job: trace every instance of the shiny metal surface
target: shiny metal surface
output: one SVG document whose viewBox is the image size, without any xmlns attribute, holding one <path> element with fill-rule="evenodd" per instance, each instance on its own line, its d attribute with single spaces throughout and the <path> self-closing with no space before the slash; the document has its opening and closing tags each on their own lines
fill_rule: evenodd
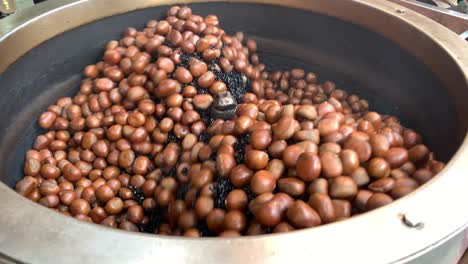
<svg viewBox="0 0 468 264">
<path fill-rule="evenodd" d="M 3 0 L 1 1 L 0 2 L 0 14 L 11 14 L 15 12 L 17 8 L 16 5 L 16 1 L 14 0 Z"/>
<path fill-rule="evenodd" d="M 460 34 L 467 30 L 468 30 L 468 15 L 458 12 L 434 6 L 424 3 L 419 2 L 412 0 L 387 0 L 408 8 L 426 16 L 443 25 L 450 29 L 456 33 Z"/>
<path fill-rule="evenodd" d="M 225 239 L 217 238 L 196 239 L 167 237 L 128 233 L 82 222 L 58 214 L 31 202 L 20 196 L 4 184 L 0 183 L 0 213 L 0 253 L 12 259 L 29 263 L 136 263 L 164 261 L 175 263 L 281 263 L 289 262 L 340 263 L 401 263 L 415 260 L 418 264 L 418 257 L 442 246 L 448 241 L 457 242 L 443 258 L 452 261 L 463 246 L 460 240 L 468 223 L 468 210 L 460 210 L 468 199 L 468 178 L 464 177 L 468 169 L 468 138 L 464 142 L 447 166 L 434 180 L 409 196 L 385 207 L 345 221 L 286 234 Z M 468 98 L 456 97 L 457 91 L 468 88 L 468 46 L 454 33 L 425 17 L 388 2 L 371 0 L 290 0 L 244 0 L 235 2 L 254 2 L 299 8 L 339 18 L 377 32 L 398 43 L 428 65 L 458 102 L 456 104 L 460 113 L 468 113 L 463 101 Z M 190 1 L 122 0 L 92 0 L 68 1 L 50 1 L 19 13 L 0 22 L 0 73 L 22 55 L 44 41 L 63 32 L 98 19 L 138 9 L 165 4 L 205 2 L 201 0 Z M 415 213 L 424 224 L 424 229 L 410 228 L 402 222 L 402 215 L 406 213 Z M 467 116 L 459 115 L 460 123 Z"/>
<path fill-rule="evenodd" d="M 228 120 L 233 118 L 236 112 L 237 107 L 237 103 L 234 98 L 229 91 L 225 92 L 222 92 L 215 96 L 214 101 L 211 108 L 211 115 L 215 118 L 223 119 L 224 120 Z"/>
</svg>

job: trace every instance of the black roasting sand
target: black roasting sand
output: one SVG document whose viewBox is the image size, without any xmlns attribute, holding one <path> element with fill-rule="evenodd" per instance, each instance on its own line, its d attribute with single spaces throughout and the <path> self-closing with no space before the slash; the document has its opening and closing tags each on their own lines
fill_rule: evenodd
<svg viewBox="0 0 468 264">
<path fill-rule="evenodd" d="M 234 154 L 237 164 L 241 164 L 245 163 L 244 159 L 245 155 L 245 148 L 250 142 L 250 134 L 245 134 L 243 135 L 238 137 L 238 141 L 234 144 L 234 148 L 235 154 Z"/>
<path fill-rule="evenodd" d="M 141 189 L 135 186 L 129 185 L 128 188 L 132 191 L 133 195 L 133 200 L 137 202 L 137 203 L 141 205 L 142 204 L 144 199 L 145 199 L 144 195 Z"/>
<path fill-rule="evenodd" d="M 253 192 L 250 185 L 247 185 L 247 186 L 243 188 L 243 191 L 247 194 L 248 202 L 251 203 L 249 202 L 256 198 L 256 196 Z"/>
<path fill-rule="evenodd" d="M 159 104 L 161 103 L 161 99 L 154 95 L 155 94 L 150 94 L 150 98 L 155 104 Z M 156 116 L 155 117 L 158 121 L 158 117 Z"/>
<path fill-rule="evenodd" d="M 203 143 L 208 144 L 209 140 L 210 140 L 210 136 L 208 132 L 204 131 L 198 136 L 198 140 Z"/>
<path fill-rule="evenodd" d="M 209 158 L 207 159 L 214 161 L 216 161 L 217 153 L 218 152 L 212 152 Z"/>
<path fill-rule="evenodd" d="M 215 207 L 218 208 L 225 209 L 225 203 L 227 195 L 234 189 L 234 187 L 231 183 L 229 179 L 225 177 L 218 176 L 216 180 L 213 184 L 214 204 Z"/>
<path fill-rule="evenodd" d="M 205 88 L 197 87 L 198 85 L 193 85 L 198 88 L 197 89 L 197 94 L 209 94 L 209 90 Z M 195 80 L 194 83 L 196 83 Z"/>
<path fill-rule="evenodd" d="M 211 113 L 209 108 L 205 110 L 199 109 L 195 110 L 200 114 L 201 121 L 208 127 L 213 123 L 215 119 Z"/>
<path fill-rule="evenodd" d="M 164 173 L 162 175 L 163 178 L 167 178 L 169 177 L 176 178 L 177 174 L 177 169 L 181 162 L 180 158 L 179 158 L 176 163 L 175 166 L 171 167 L 169 170 L 165 171 L 163 171 Z"/>
<path fill-rule="evenodd" d="M 208 229 L 208 228 L 206 224 L 205 220 L 201 221 L 199 221 L 196 227 L 197 228 L 199 232 L 201 237 L 213 237 L 217 235 L 213 233 Z"/>
<path fill-rule="evenodd" d="M 250 87 L 250 79 L 246 77 L 243 73 L 240 73 L 234 70 L 228 73 L 221 70 L 218 63 L 218 59 L 208 65 L 208 67 L 215 75 L 215 80 L 221 81 L 225 83 L 227 87 L 227 89 L 235 99 L 237 103 L 241 103 L 243 95 L 251 90 Z"/>
<path fill-rule="evenodd" d="M 172 143 L 176 143 L 180 145 L 182 140 L 175 135 L 172 130 L 168 133 L 168 138 L 166 142 L 167 142 L 166 144 Z"/>
<path fill-rule="evenodd" d="M 163 208 L 154 208 L 156 209 L 150 210 L 145 212 L 145 215 L 149 217 L 149 219 L 148 223 L 144 225 L 142 223 L 138 226 L 141 232 L 150 233 L 155 233 L 155 230 L 157 230 L 161 224 L 165 222 L 164 219 L 164 213 L 165 213 Z"/>
<path fill-rule="evenodd" d="M 224 82 L 226 85 L 228 90 L 232 95 L 235 99 L 237 103 L 240 103 L 244 94 L 251 91 L 251 80 L 244 74 L 238 72 L 234 70 L 230 72 L 226 72 L 222 71 L 219 65 L 219 57 L 212 62 L 208 64 L 208 69 L 214 73 L 216 80 Z M 189 70 L 189 59 L 194 58 L 203 61 L 201 54 L 197 52 L 192 53 L 194 54 L 189 54 L 182 52 L 180 56 L 180 63 L 175 66 L 178 67 L 184 67 Z M 208 89 L 202 88 L 197 85 L 197 78 L 193 78 L 195 79 L 189 85 L 197 86 L 197 94 L 205 94 L 209 93 Z"/>
<path fill-rule="evenodd" d="M 176 199 L 180 200 L 184 200 L 187 193 L 190 188 L 189 185 L 189 183 L 187 182 L 178 187 L 176 193 Z"/>
<path fill-rule="evenodd" d="M 251 186 L 249 185 L 245 187 L 244 186 L 243 190 L 247 195 L 248 200 L 247 205 L 250 204 L 251 201 L 256 198 L 256 196 L 251 189 Z M 246 222 L 250 222 L 253 218 L 254 220 L 254 216 L 251 211 L 250 211 L 248 206 L 245 207 L 244 213 L 248 221 Z"/>
<path fill-rule="evenodd" d="M 169 47 L 173 49 L 174 49 L 174 45 L 167 39 L 166 38 L 162 45 L 168 46 Z"/>
<path fill-rule="evenodd" d="M 203 61 L 203 60 L 200 53 L 196 52 L 189 54 L 182 52 L 180 56 L 180 61 L 182 61 L 178 64 L 176 65 L 179 67 L 184 67 L 187 69 L 189 69 L 189 63 L 188 63 L 191 58 L 195 58 L 199 60 Z"/>
<path fill-rule="evenodd" d="M 248 77 L 247 79 L 244 74 L 236 72 L 237 71 L 233 71 L 229 73 L 221 72 L 217 73 L 216 78 L 226 83 L 227 87 L 228 90 L 235 99 L 237 103 L 241 103 L 243 95 L 250 90 L 249 82 L 245 83 L 244 84 L 244 79 L 245 77 L 248 81 Z"/>
</svg>

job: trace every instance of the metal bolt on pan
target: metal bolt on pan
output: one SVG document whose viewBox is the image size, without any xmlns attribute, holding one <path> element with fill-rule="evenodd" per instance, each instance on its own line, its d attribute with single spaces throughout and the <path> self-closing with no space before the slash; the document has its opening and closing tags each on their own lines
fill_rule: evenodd
<svg viewBox="0 0 468 264">
<path fill-rule="evenodd" d="M 214 102 L 212 106 L 211 112 L 214 118 L 217 118 L 225 120 L 231 119 L 235 115 L 237 107 L 237 104 L 235 100 L 232 96 L 229 91 L 225 91 L 220 93 L 215 97 Z"/>
</svg>

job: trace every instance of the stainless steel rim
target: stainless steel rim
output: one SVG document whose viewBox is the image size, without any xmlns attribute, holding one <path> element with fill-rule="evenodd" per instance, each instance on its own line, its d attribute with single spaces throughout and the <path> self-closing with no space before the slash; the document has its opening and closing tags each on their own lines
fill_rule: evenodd
<svg viewBox="0 0 468 264">
<path fill-rule="evenodd" d="M 108 263 L 157 261 L 163 259 L 178 263 L 220 263 L 254 263 L 263 262 L 274 263 L 314 261 L 321 263 L 348 263 L 358 259 L 360 263 L 395 263 L 409 260 L 429 250 L 464 229 L 468 222 L 468 210 L 460 210 L 468 199 L 468 194 L 465 190 L 468 180 L 464 175 L 468 167 L 468 141 L 466 137 L 463 144 L 444 170 L 430 183 L 411 195 L 388 206 L 349 220 L 311 229 L 298 231 L 286 234 L 224 239 L 219 238 L 197 239 L 168 237 L 130 233 L 81 222 L 58 214 L 33 203 L 18 195 L 6 185 L 0 183 L 0 200 L 9 202 L 0 203 L 0 252 L 14 259 L 30 263 L 55 262 L 59 263 L 80 262 L 101 262 Z M 384 1 L 364 0 L 357 1 L 349 0 L 289 0 L 230 0 L 230 2 L 247 2 L 272 4 L 304 9 L 336 17 L 380 33 L 398 43 L 421 59 L 439 76 L 446 87 L 461 86 L 468 90 L 468 47 L 458 36 L 436 23 L 422 16 L 398 6 Z M 49 1 L 33 9 L 28 9 L 0 22 L 0 55 L 0 73 L 26 52 L 42 42 L 60 33 L 101 18 L 147 7 L 177 3 L 208 2 L 201 0 L 167 0 L 163 1 L 149 0 L 76 0 L 58 1 Z M 402 222 L 402 214 L 411 213 L 416 220 L 424 222 L 424 229 L 410 228 Z M 447 73 L 463 75 L 464 83 L 454 83 L 453 78 L 447 78 Z"/>
</svg>

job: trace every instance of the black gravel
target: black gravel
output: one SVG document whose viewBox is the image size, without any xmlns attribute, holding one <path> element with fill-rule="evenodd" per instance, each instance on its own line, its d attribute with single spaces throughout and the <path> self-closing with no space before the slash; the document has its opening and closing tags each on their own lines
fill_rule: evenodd
<svg viewBox="0 0 468 264">
<path fill-rule="evenodd" d="M 141 232 L 150 233 L 154 233 L 164 221 L 164 209 L 160 208 L 155 208 L 155 209 L 148 211 L 145 212 L 145 215 L 149 217 L 149 221 L 148 224 L 144 225 L 139 224 L 139 228 Z"/>
<path fill-rule="evenodd" d="M 234 189 L 234 187 L 228 178 L 219 176 L 216 181 L 213 185 L 214 201 L 214 206 L 217 208 L 225 209 L 225 203 L 227 195 Z"/>
<path fill-rule="evenodd" d="M 213 233 L 208 229 L 208 228 L 205 221 L 199 221 L 196 228 L 199 230 L 201 238 L 202 237 L 213 237 L 217 235 Z"/>
<path fill-rule="evenodd" d="M 204 131 L 198 136 L 198 140 L 201 142 L 204 142 L 202 143 L 208 144 L 210 137 L 210 135 L 205 131 Z"/>
<path fill-rule="evenodd" d="M 144 195 L 141 189 L 135 186 L 129 185 L 128 188 L 132 191 L 133 195 L 133 200 L 134 200 L 139 204 L 141 205 L 142 204 L 144 199 L 145 199 Z"/>
<path fill-rule="evenodd" d="M 183 52 L 180 57 L 181 63 L 176 65 L 179 67 L 184 67 L 188 69 L 189 69 L 189 65 L 188 62 L 191 58 L 195 58 L 201 60 L 202 60 L 201 54 L 197 52 L 196 52 L 192 54 L 188 54 Z"/>
<path fill-rule="evenodd" d="M 248 203 L 246 204 L 249 204 L 252 200 L 256 198 L 256 196 L 251 189 L 251 186 L 249 185 L 243 188 L 243 189 L 245 193 L 246 193 L 248 198 Z M 249 223 L 253 218 L 254 220 L 254 216 L 252 213 L 249 209 L 247 205 L 244 211 L 244 213 Z"/>
<path fill-rule="evenodd" d="M 249 202 L 256 198 L 256 196 L 253 192 L 250 185 L 247 186 L 243 188 L 243 189 L 245 193 L 246 193 L 248 198 L 248 202 L 251 203 Z"/>
<path fill-rule="evenodd" d="M 246 162 L 244 160 L 245 154 L 245 149 L 246 145 L 248 145 L 250 141 L 250 134 L 245 134 L 239 137 L 238 136 L 238 141 L 234 144 L 234 148 L 235 154 L 234 154 L 237 164 L 241 164 Z"/>
<path fill-rule="evenodd" d="M 192 85 L 196 87 L 197 87 L 197 92 L 197 94 L 209 94 L 209 90 L 205 88 L 198 87 L 197 86 L 199 85 Z M 200 111 L 199 109 L 198 111 Z"/>
<path fill-rule="evenodd" d="M 166 39 L 163 43 L 163 45 L 167 46 L 171 48 L 175 48 L 174 47 L 170 41 Z"/>
<path fill-rule="evenodd" d="M 177 189 L 176 194 L 176 199 L 183 200 L 184 200 L 187 193 L 189 189 L 189 185 L 190 184 L 186 183 L 182 185 Z"/>
<path fill-rule="evenodd" d="M 172 143 L 172 142 L 176 143 L 180 145 L 181 143 L 181 139 L 179 138 L 174 134 L 172 130 L 168 133 L 168 135 L 167 144 Z"/>
<path fill-rule="evenodd" d="M 250 90 L 250 80 L 242 73 L 236 72 L 234 70 L 228 73 L 222 71 L 218 65 L 214 65 L 218 63 L 216 59 L 214 62 L 209 64 L 209 68 L 215 75 L 216 80 L 223 81 L 226 85 L 228 90 L 235 99 L 237 103 L 240 103 L 244 94 Z M 246 80 L 246 82 L 243 81 Z"/>
<path fill-rule="evenodd" d="M 155 94 L 150 94 L 150 98 L 155 104 L 159 104 L 161 103 L 161 99 L 154 95 Z M 155 118 L 157 118 L 156 116 Z"/>
<path fill-rule="evenodd" d="M 174 178 L 177 176 L 177 168 L 180 164 L 181 162 L 180 158 L 179 158 L 176 164 L 176 165 L 171 168 L 167 172 L 163 173 L 162 177 L 165 178 L 171 177 Z"/>
<path fill-rule="evenodd" d="M 209 160 L 216 161 L 217 153 L 216 151 L 213 151 L 210 156 L 209 159 Z"/>
<path fill-rule="evenodd" d="M 211 113 L 210 109 L 203 110 L 199 109 L 195 110 L 200 114 L 201 121 L 208 127 L 213 123 L 215 119 Z"/>
</svg>

